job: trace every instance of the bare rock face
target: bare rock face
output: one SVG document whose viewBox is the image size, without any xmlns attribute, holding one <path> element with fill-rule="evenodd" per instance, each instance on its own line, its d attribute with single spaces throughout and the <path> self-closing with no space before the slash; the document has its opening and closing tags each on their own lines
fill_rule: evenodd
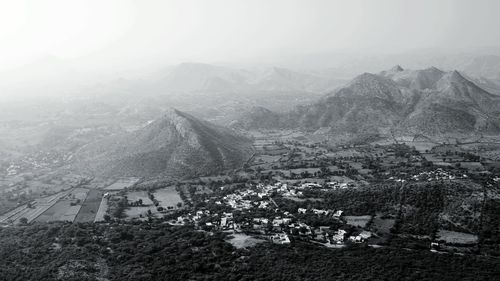
<svg viewBox="0 0 500 281">
<path fill-rule="evenodd" d="M 178 177 L 200 175 L 215 173 L 227 169 L 238 168 L 249 158 L 252 152 L 251 141 L 235 134 L 228 129 L 216 126 L 204 121 L 199 120 L 185 113 L 175 110 L 170 110 L 163 117 L 136 131 L 113 136 L 84 147 L 74 155 L 73 167 L 84 170 L 88 173 L 97 176 L 167 176 Z"/>
</svg>

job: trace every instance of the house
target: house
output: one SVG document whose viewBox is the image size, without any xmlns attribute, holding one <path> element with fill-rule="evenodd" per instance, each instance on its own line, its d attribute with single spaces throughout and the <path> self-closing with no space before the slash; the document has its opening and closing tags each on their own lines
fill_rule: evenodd
<svg viewBox="0 0 500 281">
<path fill-rule="evenodd" d="M 321 185 L 314 183 L 305 183 L 301 185 L 301 189 L 310 188 L 320 188 L 321 186 Z"/>
<path fill-rule="evenodd" d="M 275 218 L 273 221 L 273 226 L 288 225 L 291 221 L 291 219 L 289 218 Z"/>
<path fill-rule="evenodd" d="M 222 217 L 221 220 L 220 226 L 222 227 L 226 227 L 228 223 L 228 218 L 224 217 Z"/>
<path fill-rule="evenodd" d="M 290 242 L 290 240 L 287 234 L 283 233 L 279 233 L 281 234 L 276 234 L 272 236 L 271 237 L 271 241 L 276 244 L 289 244 Z"/>
<path fill-rule="evenodd" d="M 298 211 L 296 211 L 300 214 L 305 214 L 307 210 L 308 209 L 302 208 L 298 208 Z"/>
<path fill-rule="evenodd" d="M 372 235 L 373 234 L 369 231 L 362 231 L 359 235 L 363 241 L 371 237 Z"/>
<path fill-rule="evenodd" d="M 190 219 L 188 217 L 180 216 L 177 218 L 177 222 L 180 224 L 184 224 L 185 222 L 186 221 Z"/>
<path fill-rule="evenodd" d="M 339 229 L 331 238 L 331 242 L 334 243 L 340 244 L 344 242 L 344 239 L 346 232 L 345 230 Z"/>
<path fill-rule="evenodd" d="M 440 250 L 440 244 L 436 242 L 431 242 L 430 247 L 431 252 L 438 252 L 436 251 Z"/>
<path fill-rule="evenodd" d="M 269 204 L 269 202 L 265 201 L 261 201 L 259 206 L 258 207 L 258 208 L 263 209 L 267 208 Z"/>
<path fill-rule="evenodd" d="M 339 183 L 335 181 L 330 181 L 332 182 L 327 182 L 326 185 L 331 188 L 337 188 L 339 187 Z"/>
<path fill-rule="evenodd" d="M 355 236 L 351 236 L 350 235 L 349 240 L 356 243 L 361 243 L 365 241 L 372 236 L 371 232 L 367 231 L 362 231 L 361 233 Z"/>
<path fill-rule="evenodd" d="M 338 218 L 340 218 L 342 216 L 343 212 L 342 210 L 337 210 L 333 215 L 333 217 Z"/>
<path fill-rule="evenodd" d="M 329 213 L 329 211 L 328 210 L 314 209 L 312 210 L 314 214 L 319 215 L 328 215 Z"/>
</svg>

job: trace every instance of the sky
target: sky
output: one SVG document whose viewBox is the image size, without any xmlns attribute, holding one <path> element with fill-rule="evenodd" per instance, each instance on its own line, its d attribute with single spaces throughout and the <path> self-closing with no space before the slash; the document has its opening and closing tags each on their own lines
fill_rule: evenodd
<svg viewBox="0 0 500 281">
<path fill-rule="evenodd" d="M 311 53 L 341 50 L 378 51 L 387 52 L 421 48 L 433 48 L 495 46 L 500 46 L 500 18 L 494 13 L 500 10 L 500 0 L 421 0 L 417 1 L 395 0 L 351 0 L 347 1 L 323 0 L 139 0 L 0 0 L 0 70 L 11 69 L 46 56 L 90 64 L 97 68 L 108 67 L 160 60 L 175 63 L 185 61 L 241 61 L 300 53 Z"/>
</svg>

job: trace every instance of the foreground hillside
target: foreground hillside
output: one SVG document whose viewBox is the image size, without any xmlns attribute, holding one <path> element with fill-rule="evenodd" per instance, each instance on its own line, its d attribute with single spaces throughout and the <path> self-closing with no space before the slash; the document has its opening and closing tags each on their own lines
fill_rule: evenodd
<svg viewBox="0 0 500 281">
<path fill-rule="evenodd" d="M 326 96 L 316 103 L 308 106 L 301 106 L 292 111 L 285 114 L 273 114 L 262 109 L 256 110 L 238 124 L 246 128 L 264 127 L 271 128 L 300 128 L 310 130 L 316 130 L 323 127 L 327 127 L 333 132 L 337 132 L 357 134 L 363 133 L 386 134 L 397 132 L 404 134 L 422 134 L 434 136 L 451 133 L 469 134 L 477 132 L 492 133 L 500 133 L 500 97 L 485 90 L 456 71 L 444 72 L 436 68 L 430 68 L 422 70 L 405 70 L 398 66 L 390 70 L 375 74 L 365 73 L 352 80 L 349 84 Z M 268 121 L 264 123 L 252 120 L 261 120 L 264 113 Z"/>
<path fill-rule="evenodd" d="M 34 225 L 26 227 L 1 229 L 0 234 L 0 275 L 3 280 L 190 280 L 492 280 L 500 274 L 499 260 L 492 258 L 452 255 L 399 249 L 358 247 L 334 250 L 300 242 L 289 245 L 271 245 L 266 242 L 250 249 L 238 249 L 225 242 L 226 235 L 220 232 L 210 235 L 183 227 L 174 227 L 164 224 L 143 223 L 115 225 L 84 224 L 77 225 L 65 224 Z"/>
<path fill-rule="evenodd" d="M 208 174 L 228 169 L 238 168 L 251 156 L 251 140 L 235 135 L 232 131 L 197 119 L 185 113 L 173 109 L 159 119 L 136 131 L 112 136 L 86 146 L 75 153 L 72 169 L 85 172 L 96 176 L 137 176 L 141 177 L 162 176 L 171 176 L 178 177 Z"/>
</svg>

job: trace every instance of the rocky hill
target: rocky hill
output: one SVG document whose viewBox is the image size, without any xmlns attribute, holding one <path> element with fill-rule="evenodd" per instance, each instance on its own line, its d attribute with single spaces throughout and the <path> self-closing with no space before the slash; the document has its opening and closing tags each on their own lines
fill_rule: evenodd
<svg viewBox="0 0 500 281">
<path fill-rule="evenodd" d="M 178 177 L 211 174 L 227 169 L 240 167 L 252 154 L 251 141 L 243 137 L 236 135 L 228 129 L 216 126 L 204 121 L 199 120 L 185 113 L 175 110 L 170 110 L 163 117 L 136 131 L 112 136 L 83 147 L 73 155 L 72 169 L 84 171 L 95 176 L 167 176 Z"/>
</svg>

